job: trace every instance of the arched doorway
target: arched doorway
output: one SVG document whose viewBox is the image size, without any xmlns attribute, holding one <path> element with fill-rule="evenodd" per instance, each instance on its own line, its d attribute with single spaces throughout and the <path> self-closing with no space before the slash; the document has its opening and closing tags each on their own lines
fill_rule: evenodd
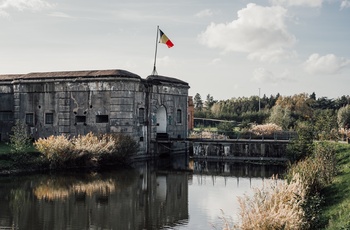
<svg viewBox="0 0 350 230">
<path fill-rule="evenodd" d="M 167 131 L 167 115 L 166 108 L 162 105 L 158 108 L 157 113 L 157 133 L 166 133 Z"/>
</svg>

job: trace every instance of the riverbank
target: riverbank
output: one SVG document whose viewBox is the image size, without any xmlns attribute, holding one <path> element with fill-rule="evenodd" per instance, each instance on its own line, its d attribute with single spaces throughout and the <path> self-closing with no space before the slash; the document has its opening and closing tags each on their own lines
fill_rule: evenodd
<svg viewBox="0 0 350 230">
<path fill-rule="evenodd" d="M 337 147 L 338 172 L 332 183 L 323 190 L 322 193 L 324 197 L 324 205 L 322 211 L 322 218 L 325 222 L 325 229 L 333 230 L 338 229 L 350 229 L 350 144 L 338 144 Z"/>
<path fill-rule="evenodd" d="M 20 174 L 21 173 L 40 171 L 48 169 L 50 163 L 46 159 L 42 157 L 42 154 L 36 151 L 34 147 L 31 147 L 28 152 L 24 153 L 17 153 L 11 152 L 11 148 L 8 144 L 4 143 L 0 143 L 0 175 Z"/>
</svg>

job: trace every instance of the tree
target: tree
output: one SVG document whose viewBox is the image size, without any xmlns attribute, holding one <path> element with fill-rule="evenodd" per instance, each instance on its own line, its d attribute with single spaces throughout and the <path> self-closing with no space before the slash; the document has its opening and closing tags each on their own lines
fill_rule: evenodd
<svg viewBox="0 0 350 230">
<path fill-rule="evenodd" d="M 337 120 L 339 128 L 343 128 L 347 129 L 350 128 L 350 105 L 346 105 L 348 106 L 343 107 L 338 110 L 337 116 Z"/>
<path fill-rule="evenodd" d="M 298 161 L 303 159 L 312 154 L 313 152 L 314 147 L 313 142 L 313 125 L 308 122 L 297 122 L 296 125 L 296 129 L 298 136 L 298 138 L 293 140 L 287 147 L 287 154 L 292 161 Z"/>
<path fill-rule="evenodd" d="M 283 130 L 288 130 L 289 126 L 292 124 L 291 111 L 289 108 L 281 108 L 283 107 L 279 105 L 275 105 L 272 109 L 269 119 L 269 123 L 273 123 L 283 128 Z"/>
<path fill-rule="evenodd" d="M 198 93 L 197 93 L 194 98 L 194 108 L 199 111 L 202 111 L 203 107 L 203 102 L 201 98 L 201 95 Z"/>
<path fill-rule="evenodd" d="M 19 120 L 16 120 L 15 124 L 12 128 L 11 130 L 13 133 L 14 134 L 10 135 L 10 143 L 11 151 L 15 153 L 25 153 L 29 149 L 31 145 L 31 141 L 30 136 L 27 130 L 27 125 Z"/>
<path fill-rule="evenodd" d="M 316 100 L 316 95 L 314 91 L 309 97 L 310 99 L 315 100 Z"/>
<path fill-rule="evenodd" d="M 209 93 L 206 98 L 205 105 L 206 109 L 209 111 L 214 104 L 214 103 L 218 102 L 214 100 L 213 95 L 212 97 Z"/>
<path fill-rule="evenodd" d="M 328 109 L 324 110 L 319 109 L 314 111 L 314 116 L 313 121 L 314 119 L 313 127 L 317 138 L 321 140 L 325 140 L 336 139 L 337 137 L 337 118 L 335 113 L 334 110 Z"/>
</svg>

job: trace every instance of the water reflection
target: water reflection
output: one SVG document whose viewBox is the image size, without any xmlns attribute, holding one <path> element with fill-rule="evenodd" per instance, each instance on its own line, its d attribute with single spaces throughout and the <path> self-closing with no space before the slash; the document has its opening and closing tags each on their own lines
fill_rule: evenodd
<svg viewBox="0 0 350 230">
<path fill-rule="evenodd" d="M 188 219 L 188 173 L 157 172 L 146 164 L 136 170 L 125 170 L 107 173 L 52 175 L 40 175 L 12 178 L 0 178 L 0 185 L 0 228 L 29 229 L 158 229 L 164 226 L 170 226 Z"/>
<path fill-rule="evenodd" d="M 255 184 L 277 173 L 282 172 L 283 167 L 218 162 L 192 161 L 171 161 L 175 164 L 168 164 L 162 160 L 162 162 L 154 163 L 147 163 L 143 162 L 135 165 L 135 169 L 122 170 L 100 173 L 73 173 L 8 177 L 0 177 L 0 229 L 6 228 L 15 229 L 213 229 L 222 209 L 231 214 L 235 212 L 232 208 L 236 208 L 235 200 L 237 195 L 242 194 Z M 194 171 L 190 172 L 183 170 L 184 162 Z"/>
</svg>

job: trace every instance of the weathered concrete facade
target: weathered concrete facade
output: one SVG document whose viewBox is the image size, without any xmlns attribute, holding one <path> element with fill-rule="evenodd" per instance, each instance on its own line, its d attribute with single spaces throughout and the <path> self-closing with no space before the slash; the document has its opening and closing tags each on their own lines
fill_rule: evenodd
<svg viewBox="0 0 350 230">
<path fill-rule="evenodd" d="M 177 79 L 163 76 L 149 76 L 145 79 L 128 71 L 120 70 L 103 70 L 97 71 L 50 72 L 40 73 L 32 73 L 21 75 L 0 75 L 0 126 L 1 140 L 6 140 L 16 119 L 26 122 L 33 138 L 44 137 L 63 134 L 72 135 L 86 134 L 90 132 L 97 133 L 123 133 L 133 136 L 140 145 L 140 151 L 145 153 L 151 151 L 150 142 L 161 134 L 169 138 L 187 137 L 187 117 L 188 83 Z"/>
</svg>

